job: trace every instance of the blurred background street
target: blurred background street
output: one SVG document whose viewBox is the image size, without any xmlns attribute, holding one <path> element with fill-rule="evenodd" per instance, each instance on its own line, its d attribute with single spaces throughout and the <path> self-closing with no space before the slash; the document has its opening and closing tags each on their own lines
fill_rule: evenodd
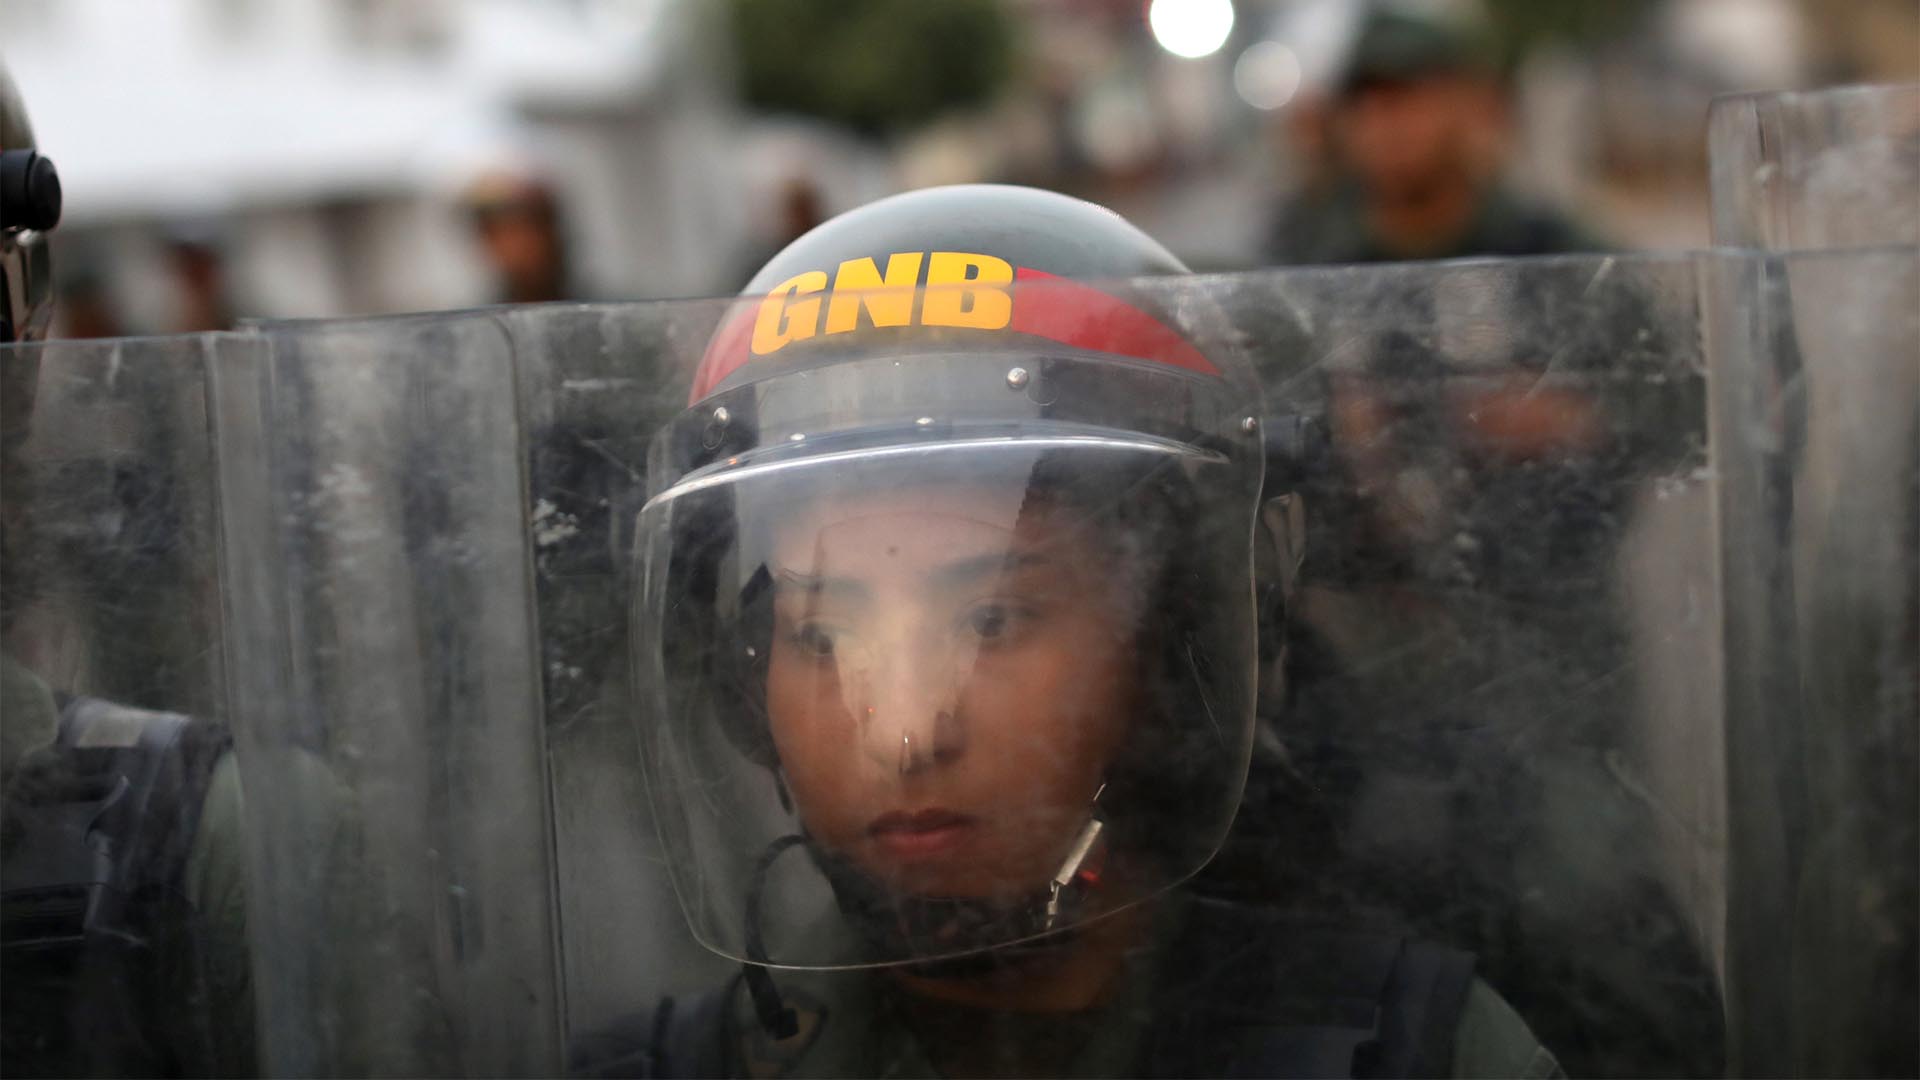
<svg viewBox="0 0 1920 1080">
<path fill-rule="evenodd" d="M 1355 0 L 58 0 L 10 0 L 0 11 L 0 48 L 66 186 L 66 218 L 54 240 L 61 294 L 57 336 L 100 336 L 222 328 L 242 318 L 322 317 L 527 301 L 729 294 L 778 246 L 825 217 L 895 190 L 960 181 L 1009 181 L 1057 189 L 1114 206 L 1201 271 L 1297 262 L 1705 246 L 1705 113 L 1715 93 L 1920 79 L 1920 16 L 1911 0 L 1410 0 L 1370 7 Z M 1416 27 L 1412 39 L 1370 38 L 1366 26 L 1384 10 Z"/>
</svg>

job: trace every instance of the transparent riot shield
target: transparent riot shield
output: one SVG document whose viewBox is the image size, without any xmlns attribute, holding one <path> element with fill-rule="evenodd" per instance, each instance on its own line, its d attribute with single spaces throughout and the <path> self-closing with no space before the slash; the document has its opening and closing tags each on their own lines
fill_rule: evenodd
<svg viewBox="0 0 1920 1080">
<path fill-rule="evenodd" d="M 1433 1070 L 1525 1071 L 1541 1047 L 1575 1075 L 1913 1071 L 1916 554 L 1920 549 L 1916 251 L 1905 248 L 1496 261 L 1152 279 L 1084 286 L 1124 305 L 1080 306 L 1073 333 L 1119 352 L 941 337 L 909 354 L 854 334 L 876 320 L 1001 311 L 907 290 L 776 308 L 775 336 L 814 322 L 809 360 L 714 378 L 715 350 L 763 313 L 756 300 L 543 307 L 260 327 L 236 335 L 6 349 L 6 738 L 58 722 L 56 692 L 228 724 L 233 799 L 186 838 L 192 875 L 240 880 L 245 936 L 202 932 L 201 964 L 245 972 L 262 1070 L 276 1074 L 550 1075 L 569 1067 L 681 1063 L 690 1038 L 740 1071 L 864 1074 L 973 1051 L 1005 1065 L 1041 1041 L 1061 1072 L 1277 1072 L 1301 1063 L 1257 1032 L 1317 1030 L 1312 1046 L 1398 1046 L 1375 1021 L 1434 1005 Z M 1037 973 L 1078 954 L 1111 959 L 1092 1005 L 1021 1023 Z M 1391 975 L 1446 970 L 1456 998 L 1378 998 Z M 155 1023 L 150 987 L 144 1000 L 88 999 L 87 1024 Z M 1062 285 L 1005 285 L 1008 318 Z M 955 1012 L 929 986 L 989 986 Z M 8 993 L 30 960 L 8 948 Z"/>
<path fill-rule="evenodd" d="M 295 325 L 257 334 L 255 353 L 215 368 L 211 400 L 221 452 L 222 537 L 232 637 L 229 680 L 248 793 L 256 969 L 265 1062 L 274 1072 L 520 1074 L 549 1070 L 557 1058 L 559 1005 L 553 944 L 551 841 L 522 451 L 511 343 L 498 318 L 474 315 L 363 325 Z"/>
<path fill-rule="evenodd" d="M 1480 975 L 1512 1004 L 1571 1075 L 1718 1074 L 1724 1062 L 1721 978 L 1727 807 L 1721 793 L 1723 687 L 1709 674 L 1722 650 L 1714 607 L 1713 475 L 1696 261 L 1595 257 L 1273 274 L 1236 283 L 1230 304 L 1253 325 L 1273 414 L 1303 416 L 1307 431 L 1291 485 L 1307 524 L 1283 661 L 1270 673 L 1264 724 L 1308 786 L 1325 830 L 1326 874 L 1309 873 L 1310 888 L 1337 909 L 1474 952 Z M 1241 818 L 1247 866 L 1297 861 L 1284 815 L 1261 821 L 1252 794 Z"/>
<path fill-rule="evenodd" d="M 1720 364 L 1712 416 L 1725 431 L 1753 431 L 1751 439 L 1725 438 L 1721 502 L 1731 543 L 1723 543 L 1730 668 L 1756 672 L 1730 714 L 1730 779 L 1749 807 L 1730 851 L 1731 887 L 1758 900 L 1730 915 L 1730 940 L 1744 942 L 1746 977 L 1734 972 L 1730 1012 L 1746 1018 L 1734 1055 L 1741 1063 L 1782 1062 L 1800 1073 L 1898 1075 L 1920 1069 L 1915 972 L 1920 848 L 1913 814 L 1892 810 L 1920 802 L 1915 762 L 1916 695 L 1920 695 L 1920 545 L 1916 491 L 1920 481 L 1920 364 L 1916 355 L 1914 254 L 1920 243 L 1920 85 L 1743 96 L 1716 101 L 1709 120 L 1715 241 L 1768 251 L 1825 253 L 1715 263 L 1708 323 L 1723 355 L 1752 361 Z"/>
<path fill-rule="evenodd" d="M 1715 100 L 1709 115 L 1709 150 L 1713 236 L 1715 244 L 1769 250 L 1839 249 L 1920 243 L 1920 211 L 1911 195 L 1920 178 L 1920 83 L 1731 96 Z"/>
<path fill-rule="evenodd" d="M 1346 842 L 1400 885 L 1422 881 L 1423 856 L 1446 849 L 1414 907 L 1472 937 L 1484 967 L 1576 1075 L 1641 1071 L 1901 1075 L 1914 1059 L 1915 796 L 1916 404 L 1915 249 L 1908 247 L 1777 257 L 1729 252 L 1673 263 L 1597 260 L 1336 274 L 1275 285 L 1314 334 L 1334 479 L 1308 518 L 1336 523 L 1308 548 L 1291 692 L 1292 724 L 1319 722 L 1308 741 L 1351 802 Z M 1477 803 L 1488 819 L 1449 841 L 1444 822 L 1471 822 Z"/>
<path fill-rule="evenodd" d="M 1811 1074 L 1900 1075 L 1920 1063 L 1914 975 L 1920 845 L 1916 840 L 1916 697 L 1920 668 L 1915 629 L 1920 620 L 1920 354 L 1912 298 L 1920 284 L 1913 247 L 1719 261 L 1711 268 L 1707 330 L 1731 362 L 1719 364 L 1709 415 L 1718 446 L 1721 577 L 1727 680 L 1728 884 L 1729 1016 L 1738 1019 L 1735 1062 L 1748 1073 L 1784 1067 Z"/>
<path fill-rule="evenodd" d="M 536 608 L 540 622 L 540 668 L 550 783 L 555 794 L 553 823 L 560 951 L 570 1036 L 597 1029 L 669 995 L 694 995 L 725 977 L 729 966 L 695 942 L 676 903 L 640 768 L 641 727 L 636 722 L 630 634 L 634 522 L 645 496 L 648 445 L 654 433 L 685 406 L 691 362 L 714 330 L 726 305 L 715 300 L 661 304 L 535 308 L 512 313 L 506 324 L 516 348 Z"/>
<path fill-rule="evenodd" d="M 224 678 L 227 639 L 220 577 L 216 457 L 206 402 L 208 364 L 229 342 L 208 338 L 14 345 L 0 351 L 0 793 L 0 891 L 5 893 L 0 929 L 0 1070 L 15 1075 L 243 1074 L 256 1067 L 235 779 Z"/>
<path fill-rule="evenodd" d="M 722 966 L 693 943 L 674 905 L 641 781 L 627 675 L 625 570 L 649 435 L 685 400 L 667 358 L 708 337 L 722 304 L 470 313 L 397 320 L 273 325 L 236 334 L 6 347 L 6 580 L 7 900 L 8 1072 L 267 1072 L 279 1075 L 550 1075 L 564 1070 L 562 1001 L 576 1026 L 595 1026 L 643 1001 L 705 985 Z M 121 927 L 53 917 L 89 907 L 88 891 L 166 893 L 165 903 L 126 899 L 154 946 Z M 99 861 L 105 805 L 143 829 L 130 871 Z M 79 944 L 82 931 L 142 948 L 138 965 L 45 949 L 55 931 Z M 78 800 L 68 776 L 41 763 L 69 728 L 88 773 Z M 143 766 L 170 778 L 153 798 L 120 799 L 111 782 Z M 85 703 L 90 728 L 64 722 L 70 701 Z M 198 742 L 184 753 L 175 729 L 186 722 Z M 141 754 L 103 757 L 123 741 Z"/>
</svg>

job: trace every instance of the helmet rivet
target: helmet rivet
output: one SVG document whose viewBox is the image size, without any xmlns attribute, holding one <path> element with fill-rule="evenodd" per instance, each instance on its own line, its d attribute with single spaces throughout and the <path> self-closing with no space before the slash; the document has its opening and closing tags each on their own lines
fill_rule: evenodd
<svg viewBox="0 0 1920 1080">
<path fill-rule="evenodd" d="M 1006 381 L 1009 388 L 1016 390 L 1024 389 L 1030 380 L 1030 373 L 1023 367 L 1014 367 L 1007 372 Z"/>
<path fill-rule="evenodd" d="M 1255 417 L 1247 416 L 1241 422 L 1240 427 L 1243 433 L 1250 435 L 1256 433 L 1259 427 L 1258 421 Z"/>
<path fill-rule="evenodd" d="M 724 406 L 719 406 L 714 409 L 711 418 L 712 422 L 719 425 L 725 425 L 729 423 L 731 419 L 730 411 Z"/>
<path fill-rule="evenodd" d="M 934 423 L 934 419 L 929 416 L 922 416 L 915 420 L 916 426 L 923 428 L 929 427 Z"/>
</svg>

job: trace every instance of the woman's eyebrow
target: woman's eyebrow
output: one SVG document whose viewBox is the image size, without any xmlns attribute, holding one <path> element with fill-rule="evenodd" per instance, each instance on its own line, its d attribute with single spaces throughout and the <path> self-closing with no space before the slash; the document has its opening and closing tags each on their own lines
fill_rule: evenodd
<svg viewBox="0 0 1920 1080">
<path fill-rule="evenodd" d="M 868 586 L 856 579 L 840 577 L 829 577 L 805 574 L 789 569 L 774 570 L 774 581 L 776 593 L 788 593 L 799 592 L 811 596 L 834 594 L 861 597 L 869 596 L 871 591 Z"/>
<path fill-rule="evenodd" d="M 1039 551 L 994 553 L 957 560 L 936 568 L 931 575 L 936 584 L 949 587 L 977 583 L 981 578 L 995 577 L 1011 572 L 1050 564 L 1053 560 L 1046 553 Z"/>
<path fill-rule="evenodd" d="M 974 584 L 985 578 L 991 578 L 1015 571 L 1051 565 L 1054 559 L 1042 550 L 1011 553 L 997 552 L 963 558 L 934 568 L 928 577 L 937 587 L 956 587 Z M 871 586 L 857 578 L 806 574 L 789 568 L 774 568 L 773 576 L 776 593 L 800 593 L 810 596 L 833 594 L 865 599 L 873 594 Z"/>
</svg>

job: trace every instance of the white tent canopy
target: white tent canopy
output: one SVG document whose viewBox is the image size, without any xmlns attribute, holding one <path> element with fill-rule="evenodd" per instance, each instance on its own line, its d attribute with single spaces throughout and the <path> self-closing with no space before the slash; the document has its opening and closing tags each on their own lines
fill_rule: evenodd
<svg viewBox="0 0 1920 1080">
<path fill-rule="evenodd" d="M 370 8 L 391 18 L 351 34 L 339 7 L 298 0 L 248 6 L 175 0 L 64 0 L 3 17 L 6 59 L 26 100 L 43 149 L 60 163 L 70 225 L 139 217 L 219 213 L 243 207 L 456 183 L 482 163 L 515 157 L 515 105 L 586 107 L 632 101 L 648 93 L 663 62 L 658 1 L 577 7 L 498 0 L 468 5 L 426 3 Z M 416 36 L 400 41 L 365 40 L 399 20 Z"/>
</svg>

